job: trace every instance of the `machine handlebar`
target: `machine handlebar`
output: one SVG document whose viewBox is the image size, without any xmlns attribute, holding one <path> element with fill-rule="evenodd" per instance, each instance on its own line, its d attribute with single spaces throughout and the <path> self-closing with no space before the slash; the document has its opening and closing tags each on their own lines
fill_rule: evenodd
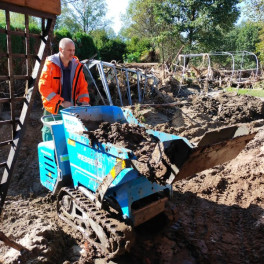
<svg viewBox="0 0 264 264">
<path fill-rule="evenodd" d="M 47 126 L 50 126 L 49 122 L 54 121 L 58 121 L 62 120 L 62 115 L 60 114 L 55 115 L 51 114 L 53 115 L 45 115 L 41 117 L 41 123 L 42 121 L 43 125 Z M 49 118 L 49 120 L 45 120 L 47 119 Z"/>
</svg>

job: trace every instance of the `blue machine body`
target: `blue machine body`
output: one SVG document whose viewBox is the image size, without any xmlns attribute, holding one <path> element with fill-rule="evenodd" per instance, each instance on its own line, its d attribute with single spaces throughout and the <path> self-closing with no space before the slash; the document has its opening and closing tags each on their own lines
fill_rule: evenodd
<svg viewBox="0 0 264 264">
<path fill-rule="evenodd" d="M 142 126 L 129 110 L 114 106 L 84 106 L 67 108 L 61 111 L 62 115 L 63 121 L 54 121 L 49 123 L 52 130 L 53 137 L 53 141 L 44 142 L 39 144 L 39 151 L 40 173 L 41 182 L 45 187 L 54 192 L 56 185 L 57 177 L 59 180 L 71 178 L 75 188 L 80 186 L 84 187 L 94 194 L 108 173 L 113 173 L 114 178 L 105 195 L 109 197 L 113 197 L 118 203 L 122 211 L 124 217 L 133 219 L 132 210 L 132 204 L 136 201 L 162 191 L 166 189 L 171 190 L 171 186 L 162 186 L 156 183 L 152 183 L 145 177 L 132 168 L 124 167 L 119 174 L 115 175 L 113 169 L 117 163 L 123 160 L 133 160 L 137 159 L 132 151 L 128 149 L 108 143 L 91 142 L 88 137 L 82 132 L 88 130 L 81 120 L 93 122 L 127 123 L 136 124 Z M 187 144 L 191 146 L 189 142 L 184 138 L 169 134 L 152 130 L 147 130 L 148 133 L 158 137 L 161 141 L 180 140 L 184 140 Z"/>
<path fill-rule="evenodd" d="M 40 180 L 43 186 L 50 190 L 50 191 L 55 192 L 57 188 L 56 188 L 59 182 L 71 182 L 71 175 L 69 159 L 67 147 L 64 130 L 63 121 L 61 120 L 57 121 L 53 120 L 55 121 L 50 121 L 46 123 L 50 128 L 53 136 L 53 140 L 40 143 L 38 146 L 39 166 L 40 172 Z"/>
</svg>

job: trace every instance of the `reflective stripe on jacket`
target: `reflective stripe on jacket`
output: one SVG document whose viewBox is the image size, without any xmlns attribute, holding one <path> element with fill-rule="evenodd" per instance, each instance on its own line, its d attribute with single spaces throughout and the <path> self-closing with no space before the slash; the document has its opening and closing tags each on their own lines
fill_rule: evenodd
<svg viewBox="0 0 264 264">
<path fill-rule="evenodd" d="M 39 90 L 41 94 L 44 108 L 49 112 L 53 114 L 57 114 L 60 105 L 64 100 L 61 96 L 61 91 L 63 79 L 63 73 L 60 62 L 59 53 L 51 56 L 47 57 L 45 64 L 42 71 L 39 83 Z M 85 102 L 89 103 L 90 101 L 88 90 L 88 85 L 85 79 L 84 74 L 82 70 L 83 66 L 75 56 L 72 61 L 70 81 L 71 81 L 71 101 L 73 105 L 76 105 L 77 101 L 81 103 Z"/>
</svg>

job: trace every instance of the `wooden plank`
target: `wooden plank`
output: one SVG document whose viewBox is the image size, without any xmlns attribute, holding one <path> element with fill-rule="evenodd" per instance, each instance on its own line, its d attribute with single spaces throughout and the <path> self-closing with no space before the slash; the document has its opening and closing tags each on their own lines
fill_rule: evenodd
<svg viewBox="0 0 264 264">
<path fill-rule="evenodd" d="M 20 6 L 31 8 L 36 10 L 45 12 L 56 15 L 60 15 L 61 13 L 61 7 L 60 0 L 37 0 L 39 1 L 33 0 L 2 0 L 0 1 L 4 2 Z"/>
<path fill-rule="evenodd" d="M 12 140 L 7 140 L 9 141 L 0 142 L 0 147 L 8 145 L 12 143 Z"/>
<path fill-rule="evenodd" d="M 26 58 L 34 58 L 37 56 L 33 54 L 27 54 L 29 55 L 25 54 L 18 54 L 14 53 L 16 54 L 13 53 L 13 57 Z"/>
<path fill-rule="evenodd" d="M 21 6 L 25 6 L 25 0 L 0 0 L 3 2 L 9 3 Z"/>
<path fill-rule="evenodd" d="M 128 67 L 141 68 L 148 68 L 153 66 L 157 66 L 160 64 L 158 63 L 152 62 L 154 63 L 125 63 L 121 65 L 117 65 L 117 66 L 121 66 L 122 68 L 122 66 L 126 67 L 130 68 Z"/>
<path fill-rule="evenodd" d="M 12 76 L 14 79 L 21 80 L 27 80 L 30 78 L 28 76 L 24 75 L 14 75 Z M 10 80 L 10 77 L 8 76 L 0 76 L 0 80 Z"/>
<path fill-rule="evenodd" d="M 10 103 L 11 101 L 11 99 L 9 98 L 0 98 L 0 103 Z M 15 97 L 14 100 L 15 102 L 20 101 L 22 101 L 26 99 L 25 97 Z"/>
<path fill-rule="evenodd" d="M 30 47 L 29 30 L 29 17 L 26 13 L 25 16 L 25 36 L 26 52 L 26 56 L 30 54 Z M 29 72 L 30 62 L 27 56 L 26 59 L 26 74 L 28 77 L 28 81 L 29 79 Z M 26 87 L 28 87 L 28 83 L 27 81 Z"/>
<path fill-rule="evenodd" d="M 10 103 L 11 116 L 12 124 L 12 139 L 14 139 L 16 130 L 15 124 L 16 126 L 15 117 L 15 108 L 13 98 L 15 97 L 14 94 L 14 72 L 13 65 L 12 46 L 11 37 L 8 33 L 7 38 L 7 50 L 9 55 L 8 60 L 8 74 L 10 78 L 9 81 L 9 87 Z M 9 32 L 10 30 L 10 12 L 6 10 L 6 27 Z"/>
<path fill-rule="evenodd" d="M 23 31 L 16 31 L 12 30 L 0 29 L 0 33 L 5 34 L 20 36 L 24 37 L 27 34 Z M 30 37 L 39 39 L 40 37 L 40 35 L 36 33 L 29 33 L 29 35 Z"/>
<path fill-rule="evenodd" d="M 1 163 L 0 164 L 0 169 L 2 167 L 6 167 L 7 163 L 5 162 Z"/>
<path fill-rule="evenodd" d="M 29 251 L 26 248 L 21 245 L 10 239 L 6 236 L 5 236 L 3 232 L 0 232 L 0 240 L 4 242 L 7 246 L 11 247 L 21 252 L 22 251 Z"/>
<path fill-rule="evenodd" d="M 35 58 L 36 56 L 37 55 L 29 54 L 30 55 L 23 54 L 19 54 L 13 53 L 13 57 L 22 58 Z M 8 53 L 0 53 L 0 58 L 3 57 L 8 57 Z"/>
<path fill-rule="evenodd" d="M 26 6 L 36 10 L 42 11 L 53 14 L 58 15 L 62 14 L 61 13 L 61 7 L 60 0 L 37 0 L 39 1 L 33 0 L 26 0 Z"/>
<path fill-rule="evenodd" d="M 4 125 L 7 125 L 12 124 L 13 121 L 11 120 L 3 120 L 5 121 L 0 121 L 0 127 Z"/>
<path fill-rule="evenodd" d="M 174 107 L 186 105 L 189 103 L 176 102 L 172 102 L 174 103 L 157 104 L 139 104 L 135 105 L 127 106 L 127 108 L 138 108 L 140 109 L 153 107 L 154 108 L 161 108 Z"/>
<path fill-rule="evenodd" d="M 132 210 L 132 213 L 134 221 L 133 222 L 134 226 L 137 226 L 147 221 L 165 210 L 165 204 L 168 199 L 169 198 L 165 197 L 160 199 L 159 200 L 145 206 L 136 210 Z"/>
<path fill-rule="evenodd" d="M 14 79 L 21 80 L 27 80 L 30 78 L 28 76 L 24 75 L 13 75 Z"/>
<path fill-rule="evenodd" d="M 51 19 L 55 19 L 57 15 L 49 13 L 37 10 L 27 7 L 17 5 L 0 1 L 0 9 L 23 14 L 28 14 L 28 15 L 37 17 Z"/>
<path fill-rule="evenodd" d="M 13 124 L 15 121 L 15 123 L 19 123 L 20 122 L 19 118 L 15 118 L 15 120 L 6 120 L 0 121 L 0 127 L 3 125 Z"/>
</svg>

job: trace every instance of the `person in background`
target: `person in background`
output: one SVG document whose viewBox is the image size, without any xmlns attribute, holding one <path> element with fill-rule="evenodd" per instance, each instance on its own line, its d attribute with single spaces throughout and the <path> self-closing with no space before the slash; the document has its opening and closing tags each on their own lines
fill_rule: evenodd
<svg viewBox="0 0 264 264">
<path fill-rule="evenodd" d="M 88 85 L 85 79 L 83 71 L 83 66 L 75 55 L 75 44 L 70 38 L 62 38 L 59 43 L 59 53 L 47 57 L 41 75 L 39 83 L 39 88 L 44 108 L 44 115 L 58 114 L 61 109 L 77 105 L 89 105 L 90 99 L 88 89 Z M 42 129 L 42 135 L 43 141 L 53 140 L 50 129 L 44 125 Z"/>
</svg>

